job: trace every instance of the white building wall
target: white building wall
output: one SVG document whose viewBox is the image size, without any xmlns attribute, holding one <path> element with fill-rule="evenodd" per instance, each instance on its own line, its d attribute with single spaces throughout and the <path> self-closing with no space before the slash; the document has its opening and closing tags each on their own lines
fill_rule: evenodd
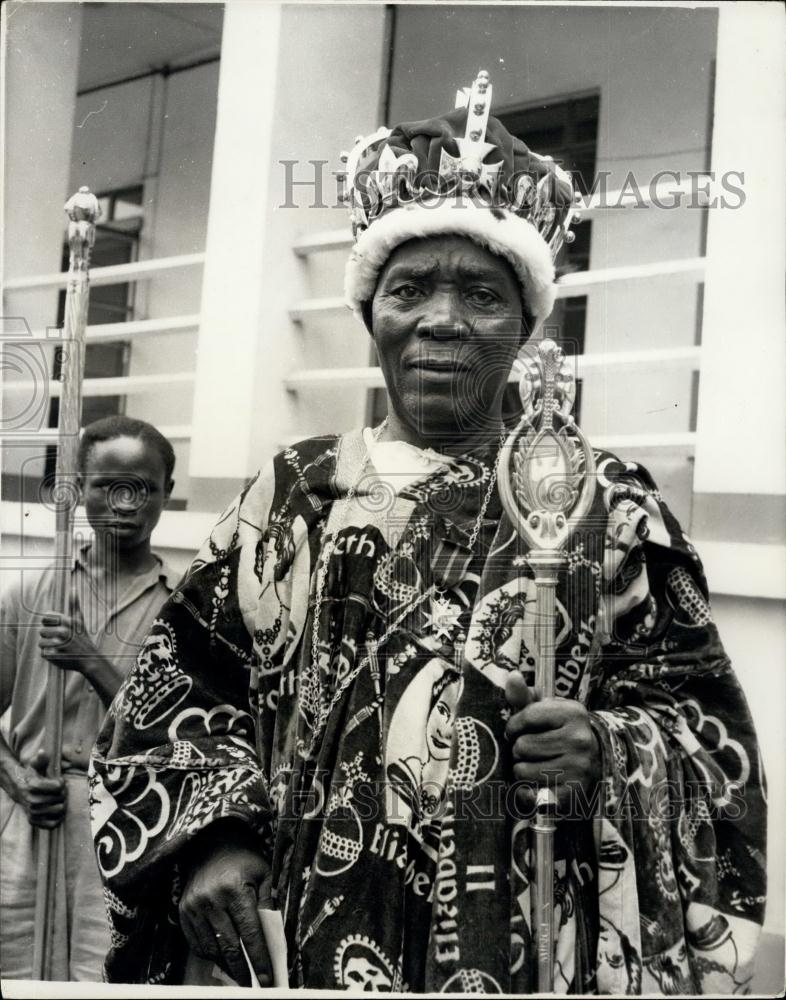
<svg viewBox="0 0 786 1000">
<path fill-rule="evenodd" d="M 378 119 L 383 81 L 385 11 L 383 5 L 355 7 L 290 5 L 283 9 L 275 126 L 272 148 L 273 165 L 265 289 L 271 300 L 271 319 L 262 335 L 269 349 L 282 355 L 277 379 L 301 368 L 362 365 L 368 362 L 370 346 L 368 334 L 348 313 L 338 319 L 324 318 L 295 327 L 285 312 L 296 299 L 341 294 L 346 252 L 303 262 L 290 250 L 298 236 L 328 230 L 349 229 L 348 211 L 336 202 L 336 182 L 330 171 L 340 170 L 339 151 L 351 149 L 356 134 L 372 132 L 381 124 Z M 297 436 L 328 433 L 358 425 L 364 417 L 364 398 L 338 387 L 289 401 L 295 424 L 290 427 L 279 426 L 274 433 L 263 429 L 278 404 L 271 396 L 269 378 L 260 372 L 260 391 L 255 400 L 259 451 L 266 458 L 284 442 L 287 433 Z M 284 159 L 299 160 L 294 177 L 304 180 L 315 176 L 308 160 L 324 160 L 324 208 L 306 207 L 315 204 L 313 189 L 296 187 L 292 200 L 300 208 L 282 208 L 286 197 L 284 170 L 280 164 Z"/>
<path fill-rule="evenodd" d="M 149 76 L 137 80 L 99 89 L 77 97 L 75 87 L 70 100 L 75 103 L 76 126 L 71 137 L 69 185 L 74 188 L 86 183 L 95 192 L 109 191 L 140 183 L 144 179 L 150 129 L 151 106 L 155 77 Z"/>
<path fill-rule="evenodd" d="M 70 193 L 68 172 L 69 152 L 75 121 L 74 99 L 79 64 L 81 13 L 78 3 L 18 5 L 5 22 L 5 69 L 2 147 L 4 156 L 2 242 L 2 282 L 35 274 L 59 272 L 66 221 L 63 205 Z M 4 335 L 15 336 L 26 330 L 40 338 L 56 319 L 57 290 L 3 290 L 2 325 Z M 42 448 L 6 441 L 1 457 L 5 474 L 43 474 Z M 6 370 L 3 378 L 9 382 L 34 378 L 41 365 L 50 370 L 53 350 L 43 346 L 29 355 L 6 359 L 10 366 L 17 363 L 19 371 Z M 3 401 L 4 418 L 22 413 L 33 398 L 24 393 Z M 49 406 L 42 412 L 45 426 Z"/>
<path fill-rule="evenodd" d="M 76 91 L 80 48 L 81 6 L 75 3 L 18 5 L 6 20 L 4 97 L 5 109 L 3 142 L 4 158 L 3 279 L 59 271 L 66 217 L 61 207 L 70 193 L 68 167 L 72 134 L 75 123 L 74 95 Z M 8 293 L 4 305 L 4 317 L 16 310 L 23 314 L 33 329 L 41 329 L 54 320 L 57 291 Z"/>
</svg>

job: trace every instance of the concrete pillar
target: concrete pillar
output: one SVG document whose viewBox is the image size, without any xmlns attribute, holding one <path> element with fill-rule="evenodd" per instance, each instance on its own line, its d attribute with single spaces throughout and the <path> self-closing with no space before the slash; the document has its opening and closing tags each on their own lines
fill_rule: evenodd
<svg viewBox="0 0 786 1000">
<path fill-rule="evenodd" d="M 190 473 L 191 509 L 220 509 L 240 485 L 294 436 L 344 429 L 362 420 L 364 399 L 334 388 L 332 398 L 287 392 L 283 379 L 301 367 L 362 364 L 369 358 L 368 336 L 349 314 L 334 322 L 301 329 L 289 319 L 288 309 L 302 297 L 339 294 L 346 251 L 306 262 L 296 257 L 291 246 L 305 234 L 349 227 L 347 208 L 337 203 L 334 171 L 340 167 L 339 151 L 351 147 L 355 135 L 378 128 L 380 96 L 384 84 L 386 11 L 384 5 L 282 5 L 248 2 L 227 4 L 224 23 L 214 155 L 196 379 Z M 287 189 L 287 170 L 296 186 Z"/>
<path fill-rule="evenodd" d="M 249 416 L 256 387 L 255 380 L 258 332 L 264 316 L 263 253 L 267 236 L 266 227 L 281 10 L 279 5 L 255 2 L 227 4 L 224 17 L 218 99 L 195 386 L 190 471 L 191 477 L 242 481 L 251 469 Z M 199 507 L 199 495 L 192 497 Z"/>
<path fill-rule="evenodd" d="M 694 490 L 696 494 L 751 494 L 762 497 L 786 494 L 786 455 L 783 438 L 786 397 L 783 384 L 785 359 L 783 279 L 786 262 L 783 235 L 786 200 L 783 179 L 786 163 L 782 127 L 786 110 L 786 51 L 783 46 L 784 8 L 776 3 L 728 3 L 720 7 L 711 166 L 717 181 L 731 172 L 744 172 L 744 181 L 731 175 L 731 182 L 744 190 L 744 203 L 735 208 L 741 198 L 718 187 L 730 207 L 716 207 L 709 212 Z"/>
<path fill-rule="evenodd" d="M 784 11 L 781 5 L 766 3 L 726 4 L 720 6 L 711 166 L 717 182 L 729 171 L 745 173 L 731 179 L 744 190 L 744 202 L 738 207 L 715 207 L 709 213 L 691 536 L 704 558 L 711 591 L 722 573 L 712 570 L 713 557 L 723 565 L 731 594 L 752 593 L 751 597 L 713 595 L 714 615 L 751 707 L 770 790 L 769 808 L 768 903 L 764 929 L 775 934 L 779 968 L 773 969 L 774 982 L 782 982 L 784 898 L 782 833 L 786 819 L 783 774 L 784 703 L 786 694 L 783 655 L 786 603 L 773 597 L 783 595 L 784 535 L 786 520 L 786 456 L 783 437 L 786 412 L 783 278 L 786 265 L 783 236 L 786 199 L 782 181 L 786 164 L 782 126 L 786 109 L 786 53 L 783 47 Z M 729 206 L 741 199 L 726 192 Z"/>
</svg>

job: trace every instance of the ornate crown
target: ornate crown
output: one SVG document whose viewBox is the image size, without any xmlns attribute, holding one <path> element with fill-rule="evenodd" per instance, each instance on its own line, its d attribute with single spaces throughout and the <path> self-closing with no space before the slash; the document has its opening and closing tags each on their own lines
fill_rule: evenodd
<svg viewBox="0 0 786 1000">
<path fill-rule="evenodd" d="M 487 72 L 481 70 L 471 87 L 456 92 L 456 109 L 466 109 L 466 116 L 454 112 L 442 118 L 390 128 L 382 127 L 369 136 L 357 136 L 352 152 L 340 154 L 346 169 L 338 175 L 346 186 L 341 199 L 348 203 L 355 240 L 383 214 L 399 206 L 468 197 L 477 205 L 506 210 L 531 224 L 547 244 L 554 260 L 563 243 L 572 243 L 575 237 L 568 227 L 578 220 L 574 204 L 581 196 L 575 192 L 571 176 L 549 157 L 536 154 L 508 133 L 499 120 L 489 117 L 493 89 Z M 438 169 L 429 168 L 435 156 L 435 143 L 439 153 Z"/>
</svg>

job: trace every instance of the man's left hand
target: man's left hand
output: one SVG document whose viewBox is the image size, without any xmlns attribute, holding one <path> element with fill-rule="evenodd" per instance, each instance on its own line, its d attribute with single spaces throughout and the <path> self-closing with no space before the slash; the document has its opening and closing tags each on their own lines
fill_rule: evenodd
<svg viewBox="0 0 786 1000">
<path fill-rule="evenodd" d="M 520 784 L 516 791 L 516 805 L 524 815 L 532 815 L 537 787 L 548 785 L 556 794 L 559 818 L 587 818 L 586 809 L 601 773 L 600 750 L 585 707 L 574 699 L 560 698 L 537 699 L 520 674 L 513 672 L 506 683 L 506 697 L 513 710 L 506 726 L 506 735 L 512 744 L 514 779 Z M 584 792 L 580 799 L 576 793 L 579 787 Z"/>
<path fill-rule="evenodd" d="M 68 614 L 49 611 L 43 615 L 39 638 L 39 648 L 42 656 L 62 669 L 74 670 L 83 674 L 99 654 L 90 637 L 85 633 L 81 618 L 78 614 Z"/>
</svg>

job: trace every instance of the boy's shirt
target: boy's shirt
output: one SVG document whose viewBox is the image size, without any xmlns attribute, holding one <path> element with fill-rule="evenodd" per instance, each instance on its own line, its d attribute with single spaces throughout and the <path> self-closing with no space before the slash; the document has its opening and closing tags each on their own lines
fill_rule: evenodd
<svg viewBox="0 0 786 1000">
<path fill-rule="evenodd" d="M 2 732 L 17 759 L 27 766 L 43 745 L 48 662 L 39 651 L 39 634 L 43 615 L 54 608 L 55 569 L 53 565 L 42 571 L 25 574 L 21 584 L 7 589 L 0 599 L 0 705 Z M 148 571 L 135 577 L 123 594 L 102 594 L 91 579 L 86 564 L 87 549 L 82 549 L 74 562 L 71 585 L 76 595 L 86 631 L 99 653 L 128 673 L 159 609 L 173 591 L 179 576 L 156 555 L 157 564 Z M 99 695 L 88 681 L 77 670 L 65 670 L 62 767 L 64 771 L 87 772 L 90 753 L 106 711 Z"/>
</svg>

